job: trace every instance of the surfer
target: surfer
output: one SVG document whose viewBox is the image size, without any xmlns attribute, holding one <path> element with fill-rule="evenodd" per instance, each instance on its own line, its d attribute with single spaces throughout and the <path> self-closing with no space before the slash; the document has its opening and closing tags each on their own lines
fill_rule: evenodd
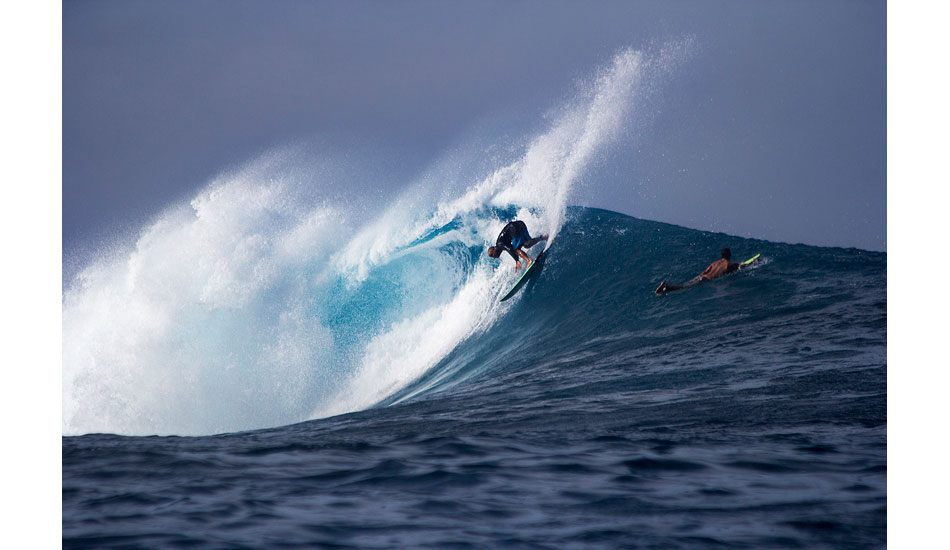
<svg viewBox="0 0 950 550">
<path fill-rule="evenodd" d="M 543 234 L 535 239 L 531 237 L 524 222 L 520 220 L 516 220 L 508 223 L 497 237 L 495 246 L 489 247 L 487 252 L 490 257 L 494 258 L 498 258 L 503 250 L 507 251 L 513 258 L 516 262 L 515 269 L 516 271 L 521 268 L 521 262 L 519 256 L 525 260 L 529 266 L 532 260 L 521 248 L 530 248 L 542 240 L 547 240 L 549 235 Z"/>
<path fill-rule="evenodd" d="M 729 248 L 723 248 L 721 251 L 721 258 L 711 264 L 699 275 L 680 285 L 669 285 L 665 281 L 661 282 L 655 291 L 655 294 L 660 295 L 667 292 L 687 288 L 708 280 L 712 280 L 744 268 L 752 264 L 742 264 L 730 262 L 731 256 L 731 252 Z"/>
</svg>

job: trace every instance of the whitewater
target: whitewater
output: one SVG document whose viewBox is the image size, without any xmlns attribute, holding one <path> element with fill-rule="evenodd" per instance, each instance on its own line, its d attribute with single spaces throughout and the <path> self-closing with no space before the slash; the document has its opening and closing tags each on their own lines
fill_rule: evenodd
<svg viewBox="0 0 950 550">
<path fill-rule="evenodd" d="M 281 425 L 368 408 L 417 379 L 463 340 L 485 332 L 511 307 L 495 303 L 499 290 L 511 281 L 509 272 L 481 253 L 509 218 L 523 219 L 534 232 L 548 232 L 555 243 L 572 191 L 592 157 L 618 133 L 647 73 L 667 70 L 672 52 L 647 61 L 641 52 L 622 51 L 579 98 L 562 108 L 548 130 L 528 143 L 523 154 L 446 200 L 445 181 L 421 180 L 390 200 L 388 208 L 367 217 L 358 204 L 335 204 L 297 183 L 296 148 L 275 151 L 215 180 L 193 200 L 169 208 L 140 233 L 131 249 L 102 254 L 81 271 L 65 292 L 63 312 L 63 431 L 67 434 L 102 432 L 136 435 L 164 434 L 200 435 Z"/>
<path fill-rule="evenodd" d="M 314 173 L 306 146 L 280 147 L 216 177 L 195 196 L 168 207 L 133 233 L 83 255 L 63 292 L 63 546 L 70 548 L 152 547 L 231 548 L 884 548 L 886 525 L 886 253 L 770 242 L 674 226 L 600 209 L 571 206 L 583 197 L 591 165 L 608 161 L 619 140 L 649 123 L 668 75 L 690 58 L 688 39 L 649 51 L 623 50 L 547 115 L 542 127 L 480 171 L 458 169 L 485 150 L 455 151 L 393 196 L 345 195 Z M 523 219 L 533 234 L 550 233 L 546 263 L 513 300 L 497 301 L 516 277 L 510 258 L 490 259 L 485 253 L 505 222 Z M 678 283 L 700 272 L 727 245 L 739 260 L 761 253 L 757 267 L 659 298 L 651 292 L 661 280 Z"/>
</svg>

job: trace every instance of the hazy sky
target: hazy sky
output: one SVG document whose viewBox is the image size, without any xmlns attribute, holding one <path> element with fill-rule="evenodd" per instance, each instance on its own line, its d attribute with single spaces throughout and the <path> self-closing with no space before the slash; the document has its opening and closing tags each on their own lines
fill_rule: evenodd
<svg viewBox="0 0 950 550">
<path fill-rule="evenodd" d="M 886 4 L 882 1 L 652 1 L 646 2 L 458 1 L 204 1 L 66 0 L 63 4 L 63 233 L 64 248 L 154 215 L 171 202 L 189 197 L 218 173 L 274 147 L 314 136 L 341 149 L 377 148 L 407 182 L 487 120 L 535 121 L 623 47 L 644 48 L 691 36 L 696 51 L 661 87 L 650 123 L 626 149 L 622 142 L 588 176 L 599 181 L 577 201 L 648 219 L 772 240 L 884 250 L 886 246 Z"/>
</svg>

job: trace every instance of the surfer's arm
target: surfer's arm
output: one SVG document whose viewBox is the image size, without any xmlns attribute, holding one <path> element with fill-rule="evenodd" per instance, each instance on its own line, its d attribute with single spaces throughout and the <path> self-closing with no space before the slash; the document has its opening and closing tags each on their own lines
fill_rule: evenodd
<svg viewBox="0 0 950 550">
<path fill-rule="evenodd" d="M 521 267 L 521 262 L 517 254 L 509 252 L 515 261 L 515 266 L 514 268 L 517 272 Z"/>
<path fill-rule="evenodd" d="M 528 266 L 531 262 L 532 261 L 530 257 L 524 252 L 520 249 L 515 250 L 519 256 L 524 259 Z M 521 263 L 516 257 L 516 264 L 515 269 L 516 271 L 521 268 Z"/>
<path fill-rule="evenodd" d="M 505 244 L 498 244 L 495 246 L 499 246 L 509 253 L 516 263 L 520 262 L 517 252 L 522 252 L 519 250 L 515 250 L 510 243 Z"/>
</svg>

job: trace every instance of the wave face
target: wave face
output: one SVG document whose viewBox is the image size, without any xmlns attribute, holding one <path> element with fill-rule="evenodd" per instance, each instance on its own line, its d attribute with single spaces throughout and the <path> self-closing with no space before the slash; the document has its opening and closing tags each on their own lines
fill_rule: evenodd
<svg viewBox="0 0 950 550">
<path fill-rule="evenodd" d="M 146 226 L 131 246 L 98 253 L 68 286 L 63 303 L 63 548 L 187 547 L 192 548 L 883 548 L 886 543 L 886 254 L 785 244 L 688 229 L 592 208 L 567 207 L 585 186 L 585 172 L 618 138 L 650 117 L 649 99 L 683 50 L 673 47 L 657 54 L 624 51 L 549 118 L 547 127 L 475 178 L 454 168 L 479 164 L 484 152 L 448 159 L 395 196 L 324 193 L 336 183 L 304 168 L 296 148 L 274 152 L 216 180 L 189 202 L 169 209 Z M 551 234 L 546 260 L 514 299 L 497 301 L 515 278 L 510 257 L 492 261 L 484 252 L 507 220 L 523 218 L 532 232 Z M 659 281 L 687 281 L 717 257 L 728 246 L 738 260 L 761 254 L 758 266 L 666 297 L 652 295 Z"/>
<path fill-rule="evenodd" d="M 503 548 L 884 548 L 886 543 L 886 256 L 882 253 L 781 244 L 686 229 L 596 209 L 570 207 L 539 273 L 511 301 L 496 302 L 511 271 L 510 258 L 497 271 L 482 262 L 481 245 L 463 245 L 454 236 L 465 222 L 442 226 L 409 245 L 402 259 L 370 267 L 359 285 L 335 280 L 339 292 L 318 306 L 339 316 L 317 323 L 321 345 L 354 351 L 353 371 L 342 371 L 338 387 L 355 390 L 350 398 L 326 392 L 333 407 L 367 410 L 270 429 L 200 437 L 127 437 L 97 434 L 63 438 L 63 539 L 65 548 L 187 547 L 206 548 L 324 547 L 423 548 L 478 547 Z M 763 254 L 759 266 L 661 298 L 651 293 L 661 278 L 680 283 L 701 270 L 726 245 L 740 258 Z M 340 327 L 362 326 L 375 337 L 342 343 Z M 420 294 L 391 303 L 381 298 L 419 287 Z M 466 267 L 442 274 L 447 257 Z M 301 319 L 273 316 L 299 330 Z"/>
<path fill-rule="evenodd" d="M 190 202 L 170 208 L 141 231 L 132 248 L 98 255 L 63 292 L 63 433 L 102 432 L 132 435 L 163 434 L 198 435 L 276 426 L 363 409 L 392 400 L 437 366 L 462 343 L 488 338 L 513 306 L 497 304 L 496 295 L 511 281 L 510 267 L 486 257 L 483 251 L 508 219 L 522 218 L 534 232 L 549 232 L 553 244 L 565 221 L 568 201 L 586 168 L 637 115 L 656 82 L 682 55 L 683 47 L 669 47 L 651 57 L 632 50 L 619 52 L 610 64 L 551 116 L 548 127 L 518 152 L 471 185 L 446 183 L 435 174 L 422 178 L 375 210 L 363 200 L 333 201 L 301 183 L 294 150 L 271 152 L 240 170 L 219 177 Z"/>
</svg>

